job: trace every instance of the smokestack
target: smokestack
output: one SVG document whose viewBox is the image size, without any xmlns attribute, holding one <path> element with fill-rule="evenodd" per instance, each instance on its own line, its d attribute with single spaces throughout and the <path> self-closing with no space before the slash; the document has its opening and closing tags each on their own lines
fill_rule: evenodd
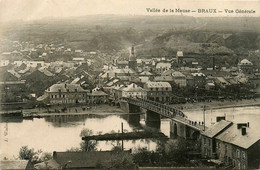
<svg viewBox="0 0 260 170">
<path fill-rule="evenodd" d="M 244 126 L 241 131 L 243 136 L 246 135 L 246 128 Z"/>
</svg>

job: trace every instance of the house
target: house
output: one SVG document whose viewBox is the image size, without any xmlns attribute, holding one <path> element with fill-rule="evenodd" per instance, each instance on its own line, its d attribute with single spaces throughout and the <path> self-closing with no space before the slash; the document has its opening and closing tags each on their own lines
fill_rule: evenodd
<svg viewBox="0 0 260 170">
<path fill-rule="evenodd" d="M 83 104 L 87 102 L 87 92 L 89 92 L 85 90 L 77 84 L 70 84 L 62 83 L 60 84 L 55 84 L 50 87 L 46 90 L 45 91 L 45 95 L 47 96 L 45 102 L 52 105 L 63 104 L 63 105 L 72 104 Z"/>
<path fill-rule="evenodd" d="M 174 80 L 175 83 L 180 87 L 186 87 L 187 85 L 186 76 L 182 73 L 178 71 L 174 71 L 172 74 L 172 76 Z"/>
<path fill-rule="evenodd" d="M 3 170 L 24 170 L 33 169 L 33 167 L 30 161 L 28 160 L 1 160 L 0 163 L 0 169 Z"/>
<path fill-rule="evenodd" d="M 206 83 L 206 78 L 205 74 L 201 73 L 191 73 L 192 76 L 194 81 L 194 85 L 198 87 L 204 87 Z"/>
<path fill-rule="evenodd" d="M 249 126 L 249 122 L 247 123 L 234 123 L 222 132 L 215 137 L 216 141 L 216 150 L 217 158 L 221 161 L 227 166 L 231 168 L 231 167 L 235 169 L 256 169 L 260 167 L 260 135 L 259 131 L 254 128 L 250 128 Z"/>
<path fill-rule="evenodd" d="M 151 100 L 163 102 L 167 102 L 167 101 L 171 100 L 172 87 L 171 87 L 170 83 L 166 82 L 146 82 L 144 85 L 144 89 L 148 90 L 147 91 L 147 98 Z"/>
<path fill-rule="evenodd" d="M 171 63 L 168 63 L 160 62 L 156 64 L 155 70 L 157 74 L 161 75 L 164 71 L 169 70 L 170 70 L 171 66 Z"/>
<path fill-rule="evenodd" d="M 105 169 L 115 169 L 113 162 L 117 159 L 123 158 L 127 158 L 130 162 L 132 159 L 132 157 L 129 151 L 120 152 L 120 153 L 109 151 L 101 151 L 81 152 L 55 152 L 54 150 L 53 155 L 53 159 L 62 167 L 68 169 L 98 169 L 101 167 Z M 131 169 L 135 168 L 133 163 Z"/>
<path fill-rule="evenodd" d="M 206 90 L 211 90 L 215 88 L 215 84 L 212 82 L 210 82 L 206 84 L 205 87 Z"/>
<path fill-rule="evenodd" d="M 216 77 L 215 82 L 215 83 L 221 87 L 222 88 L 227 88 L 225 87 L 231 84 L 229 82 L 224 79 L 226 78 L 220 77 Z"/>
<path fill-rule="evenodd" d="M 222 121 L 217 122 L 213 125 L 209 127 L 206 131 L 202 131 L 201 136 L 201 156 L 205 158 L 216 158 L 216 142 L 215 137 L 222 132 L 233 123 L 225 120 L 220 120 Z"/>
<path fill-rule="evenodd" d="M 109 79 L 114 77 L 115 78 L 123 79 L 125 78 L 129 79 L 130 77 L 135 76 L 137 75 L 135 71 L 131 69 L 127 68 L 123 69 L 116 68 L 114 69 L 108 70 L 108 71 L 101 75 L 101 78 L 105 79 Z"/>
<path fill-rule="evenodd" d="M 177 51 L 176 55 L 177 63 L 180 63 L 180 58 L 182 58 L 184 56 L 182 51 Z"/>
<path fill-rule="evenodd" d="M 121 95 L 118 96 L 129 98 L 146 98 L 147 96 L 147 91 L 134 83 L 131 84 L 125 87 L 119 88 L 119 90 L 121 94 Z"/>
<path fill-rule="evenodd" d="M 9 65 L 10 61 L 9 63 L 9 60 L 0 60 L 0 67 L 3 67 Z"/>
<path fill-rule="evenodd" d="M 100 91 L 91 91 L 91 92 L 87 94 L 87 102 L 93 104 L 99 104 L 106 103 L 108 99 L 106 98 L 108 98 L 108 94 L 104 93 L 106 92 Z"/>
<path fill-rule="evenodd" d="M 253 63 L 246 59 L 243 59 L 243 61 L 242 59 L 238 65 L 238 68 L 244 72 L 245 73 L 249 74 L 253 73 Z"/>
</svg>

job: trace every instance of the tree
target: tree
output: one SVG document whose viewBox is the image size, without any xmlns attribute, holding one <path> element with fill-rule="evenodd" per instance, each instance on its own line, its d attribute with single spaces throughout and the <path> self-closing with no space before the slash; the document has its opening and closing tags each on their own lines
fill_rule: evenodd
<svg viewBox="0 0 260 170">
<path fill-rule="evenodd" d="M 37 163 L 45 161 L 52 159 L 52 154 L 48 152 L 44 152 L 41 150 L 34 151 L 34 149 L 33 148 L 29 149 L 28 146 L 22 146 L 20 149 L 19 154 L 19 158 L 23 160 L 31 160 L 32 163 Z"/>
<path fill-rule="evenodd" d="M 85 152 L 94 151 L 98 150 L 97 149 L 97 141 L 91 140 L 86 140 L 82 142 L 81 141 L 80 146 L 81 150 Z M 80 137 L 84 137 L 93 135 L 93 131 L 89 129 L 85 128 L 81 131 L 80 136 Z"/>
<path fill-rule="evenodd" d="M 23 160 L 31 160 L 36 153 L 33 148 L 31 149 L 28 148 L 28 146 L 22 146 L 20 149 L 19 154 L 19 158 Z"/>
</svg>

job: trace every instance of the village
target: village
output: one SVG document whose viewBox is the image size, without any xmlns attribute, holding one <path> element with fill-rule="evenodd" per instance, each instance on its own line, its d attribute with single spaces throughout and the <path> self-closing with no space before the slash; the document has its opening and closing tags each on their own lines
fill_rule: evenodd
<svg viewBox="0 0 260 170">
<path fill-rule="evenodd" d="M 180 110 L 186 103 L 210 103 L 216 101 L 220 102 L 250 100 L 258 101 L 260 73 L 259 64 L 260 50 L 251 52 L 258 56 L 258 63 L 253 63 L 245 56 L 241 59 L 237 59 L 235 66 L 227 67 L 216 64 L 217 56 L 212 56 L 207 68 L 190 55 L 186 55 L 182 50 L 176 51 L 176 56 L 162 56 L 147 58 L 140 58 L 136 53 L 139 45 L 133 45 L 128 48 L 129 54 L 127 58 L 120 57 L 120 52 L 108 55 L 99 51 L 86 51 L 79 49 L 73 49 L 62 44 L 36 44 L 28 42 L 11 41 L 6 39 L 1 43 L 6 45 L 6 51 L 2 52 L 0 64 L 1 74 L 1 116 L 9 116 L 20 111 L 30 110 L 36 111 L 40 114 L 45 108 L 45 114 L 68 114 L 81 112 L 104 104 L 113 107 L 120 107 L 121 98 L 130 98 L 143 99 L 173 106 L 178 105 Z M 213 125 L 201 132 L 199 151 L 201 159 L 208 160 L 207 166 L 243 169 L 254 168 L 259 168 L 260 138 L 256 130 L 251 128 L 247 122 L 237 123 L 227 121 L 222 117 Z M 53 159 L 34 165 L 40 169 L 53 168 L 76 168 L 103 167 L 112 166 L 105 161 L 114 153 L 107 151 L 81 153 L 53 152 Z M 130 159 L 132 153 L 124 151 L 113 156 L 117 157 L 121 154 Z M 93 162 L 79 163 L 77 159 L 84 160 L 94 158 Z M 137 164 L 129 163 L 128 168 L 137 168 Z M 21 162 L 28 167 L 30 160 Z M 211 46 L 215 44 L 207 43 L 202 46 Z M 259 103 L 250 102 L 250 105 Z"/>
</svg>

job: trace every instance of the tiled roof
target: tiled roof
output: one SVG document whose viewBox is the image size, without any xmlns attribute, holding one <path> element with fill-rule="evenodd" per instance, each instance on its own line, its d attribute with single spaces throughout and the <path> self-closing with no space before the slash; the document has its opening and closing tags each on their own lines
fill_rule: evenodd
<svg viewBox="0 0 260 170">
<path fill-rule="evenodd" d="M 27 160 L 3 160 L 5 161 L 0 161 L 0 169 L 7 169 L 5 170 L 10 169 L 20 169 L 18 170 L 26 169 L 27 166 L 29 161 Z"/>
<path fill-rule="evenodd" d="M 244 135 L 242 135 L 242 129 L 237 129 L 237 124 L 234 124 L 229 127 L 223 132 L 216 136 L 216 139 L 241 147 L 247 149 L 258 141 L 260 140 L 260 134 L 258 130 L 246 127 L 246 134 Z"/>
<path fill-rule="evenodd" d="M 171 87 L 170 83 L 166 82 L 146 82 L 147 87 L 150 88 L 154 88 L 159 87 L 157 88 L 164 87 Z"/>
<path fill-rule="evenodd" d="M 126 87 L 122 89 L 122 91 L 133 92 L 142 91 L 146 91 L 146 90 L 140 87 L 133 83 L 131 84 Z"/>
<path fill-rule="evenodd" d="M 202 135 L 204 135 L 211 138 L 216 136 L 218 134 L 224 129 L 233 123 L 228 121 L 222 120 L 221 121 L 216 123 L 208 128 L 206 131 L 202 132 Z"/>
<path fill-rule="evenodd" d="M 243 65 L 252 65 L 252 62 L 248 61 L 250 60 L 244 59 L 242 60 L 241 60 L 240 64 Z"/>
<path fill-rule="evenodd" d="M 153 75 L 151 72 L 147 71 L 143 71 L 143 72 L 138 75 L 140 75 L 144 76 L 145 75 L 149 75 L 147 76 L 152 75 Z"/>
<path fill-rule="evenodd" d="M 54 74 L 49 71 L 45 68 L 41 67 L 43 68 L 38 69 L 38 71 L 39 71 L 46 75 L 47 76 L 54 76 Z"/>
<path fill-rule="evenodd" d="M 8 72 L 14 76 L 19 79 L 21 76 L 21 75 L 16 72 L 17 71 L 12 70 L 8 70 Z"/>
<path fill-rule="evenodd" d="M 163 63 L 161 62 L 156 64 L 156 68 L 164 68 L 165 67 L 170 68 L 171 67 L 171 63 Z"/>
<path fill-rule="evenodd" d="M 114 154 L 110 151 L 96 151 L 98 152 L 93 151 L 91 152 L 55 152 L 53 156 L 55 161 L 60 164 L 63 165 L 68 164 L 66 163 L 70 162 L 68 165 L 69 168 L 94 168 L 98 165 L 96 164 L 100 164 L 105 167 L 110 167 L 111 165 L 111 158 L 113 155 Z"/>
<path fill-rule="evenodd" d="M 107 96 L 107 94 L 105 92 L 101 91 L 91 91 L 93 92 L 88 95 L 95 96 Z"/>
<path fill-rule="evenodd" d="M 50 87 L 45 91 L 50 92 L 59 92 L 60 89 L 60 92 L 75 92 L 75 88 L 77 92 L 85 92 L 85 91 L 80 85 L 76 84 L 70 84 L 63 83 L 59 84 L 55 84 Z"/>
</svg>

